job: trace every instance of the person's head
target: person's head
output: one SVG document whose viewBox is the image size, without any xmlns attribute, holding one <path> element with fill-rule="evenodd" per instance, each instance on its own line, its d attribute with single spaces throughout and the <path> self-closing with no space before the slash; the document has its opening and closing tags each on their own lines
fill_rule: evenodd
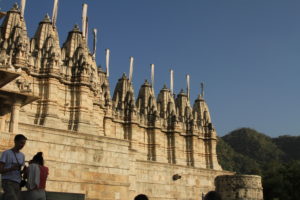
<svg viewBox="0 0 300 200">
<path fill-rule="evenodd" d="M 43 153 L 41 152 L 39 152 L 32 158 L 31 163 L 36 163 L 43 166 L 44 164 Z"/>
<path fill-rule="evenodd" d="M 14 139 L 15 146 L 13 147 L 18 151 L 20 150 L 25 146 L 27 139 L 23 134 L 17 134 Z"/>
<path fill-rule="evenodd" d="M 220 194 L 215 191 L 211 191 L 209 192 L 205 195 L 204 200 L 222 200 Z"/>
<path fill-rule="evenodd" d="M 137 196 L 133 199 L 136 200 L 148 200 L 148 197 L 145 195 L 141 194 Z"/>
</svg>

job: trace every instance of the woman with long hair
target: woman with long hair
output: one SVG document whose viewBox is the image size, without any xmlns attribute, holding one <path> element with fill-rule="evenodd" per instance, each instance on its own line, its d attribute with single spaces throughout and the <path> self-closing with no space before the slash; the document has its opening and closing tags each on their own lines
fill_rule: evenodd
<svg viewBox="0 0 300 200">
<path fill-rule="evenodd" d="M 29 163 L 30 163 L 28 168 L 27 171 L 27 178 L 28 180 L 27 185 L 28 193 L 27 195 L 28 199 L 33 200 L 46 200 L 46 196 L 45 192 L 46 182 L 48 175 L 48 169 L 44 164 L 43 154 L 42 152 L 38 152 Z"/>
</svg>

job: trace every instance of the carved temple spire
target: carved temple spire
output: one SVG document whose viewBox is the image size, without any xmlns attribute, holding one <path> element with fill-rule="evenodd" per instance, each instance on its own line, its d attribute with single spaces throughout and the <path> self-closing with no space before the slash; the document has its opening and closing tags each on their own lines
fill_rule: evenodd
<svg viewBox="0 0 300 200">
<path fill-rule="evenodd" d="M 158 112 L 161 118 L 166 118 L 170 116 L 175 114 L 176 112 L 175 101 L 171 92 L 167 87 L 165 84 L 164 87 L 163 87 L 158 95 L 157 100 L 157 104 Z"/>
<path fill-rule="evenodd" d="M 183 118 L 190 118 L 192 113 L 192 111 L 188 97 L 188 95 L 184 92 L 183 88 L 177 96 L 176 101 L 177 114 L 179 118 L 179 119 L 183 120 Z"/>
<path fill-rule="evenodd" d="M 138 111 L 142 114 L 146 114 L 144 115 L 151 114 L 157 111 L 157 108 L 155 95 L 151 85 L 146 79 L 144 83 L 140 88 L 136 104 Z"/>
<path fill-rule="evenodd" d="M 68 59 L 73 57 L 75 52 L 79 47 L 82 48 L 86 47 L 87 48 L 84 41 L 83 40 L 82 32 L 80 30 L 78 25 L 76 23 L 73 28 L 69 33 L 67 39 L 63 45 L 62 49 L 63 53 L 63 59 Z"/>
<path fill-rule="evenodd" d="M 1 40 L 0 44 L 1 54 L 0 63 L 5 65 L 9 65 L 14 64 L 15 67 L 20 68 L 18 67 L 24 68 L 26 67 L 29 50 L 29 40 L 26 27 L 25 21 L 23 17 L 21 17 L 21 13 L 19 8 L 16 3 L 7 13 L 5 17 L 1 26 L 1 35 L 0 33 Z"/>
<path fill-rule="evenodd" d="M 32 56 L 35 63 L 34 65 L 33 61 L 28 62 L 36 67 L 34 69 L 43 73 L 48 72 L 59 74 L 60 70 L 61 60 L 61 51 L 59 43 L 59 38 L 57 30 L 53 26 L 50 18 L 48 14 L 46 14 L 43 20 L 39 24 L 34 36 L 31 40 L 31 45 L 30 51 L 32 52 Z"/>
<path fill-rule="evenodd" d="M 33 48 L 36 48 L 37 50 L 45 48 L 48 49 L 51 47 L 54 47 L 60 49 L 59 43 L 59 39 L 57 31 L 53 28 L 52 23 L 48 14 L 46 14 L 43 20 L 40 22 L 36 32 L 33 38 L 35 44 L 34 44 Z"/>
<path fill-rule="evenodd" d="M 202 96 L 203 95 L 199 95 L 197 99 L 196 99 L 194 103 L 193 108 L 194 117 L 198 126 L 206 127 L 211 126 L 211 118 L 208 106 L 207 104 Z"/>
<path fill-rule="evenodd" d="M 4 39 L 8 39 L 10 38 L 17 27 L 21 29 L 22 31 L 18 34 L 25 34 L 27 37 L 27 31 L 25 22 L 21 15 L 19 7 L 17 3 L 15 3 L 13 7 L 8 11 L 4 20 L 3 21 L 1 31 L 1 37 Z"/>
<path fill-rule="evenodd" d="M 132 85 L 130 81 L 127 77 L 125 73 L 123 73 L 122 77 L 118 80 L 117 85 L 116 85 L 113 97 L 113 103 L 116 109 L 123 110 L 126 108 L 124 107 L 131 105 L 129 106 L 134 107 L 134 91 Z"/>
</svg>

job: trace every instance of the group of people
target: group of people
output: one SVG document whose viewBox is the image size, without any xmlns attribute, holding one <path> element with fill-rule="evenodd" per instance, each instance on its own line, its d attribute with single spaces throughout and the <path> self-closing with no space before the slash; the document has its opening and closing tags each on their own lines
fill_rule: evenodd
<svg viewBox="0 0 300 200">
<path fill-rule="evenodd" d="M 28 166 L 25 165 L 25 156 L 20 150 L 25 146 L 27 139 L 23 134 L 17 134 L 14 139 L 14 147 L 3 152 L 0 159 L 0 170 L 2 182 L 3 194 L 3 200 L 21 200 L 21 187 L 25 185 L 28 191 L 24 195 L 23 199 L 28 200 L 46 200 L 45 188 L 46 186 L 46 180 L 48 176 L 48 168 L 44 164 L 43 153 L 39 152 L 30 160 Z"/>
</svg>

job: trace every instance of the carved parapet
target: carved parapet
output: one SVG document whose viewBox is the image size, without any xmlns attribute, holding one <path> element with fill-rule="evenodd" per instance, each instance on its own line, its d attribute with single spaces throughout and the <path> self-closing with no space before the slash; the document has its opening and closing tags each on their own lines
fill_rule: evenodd
<svg viewBox="0 0 300 200">
<path fill-rule="evenodd" d="M 261 181 L 261 177 L 256 175 L 222 175 L 224 176 L 219 176 L 215 179 L 216 191 L 220 193 L 222 197 L 223 200 L 262 200 L 263 198 L 263 190 Z"/>
</svg>

